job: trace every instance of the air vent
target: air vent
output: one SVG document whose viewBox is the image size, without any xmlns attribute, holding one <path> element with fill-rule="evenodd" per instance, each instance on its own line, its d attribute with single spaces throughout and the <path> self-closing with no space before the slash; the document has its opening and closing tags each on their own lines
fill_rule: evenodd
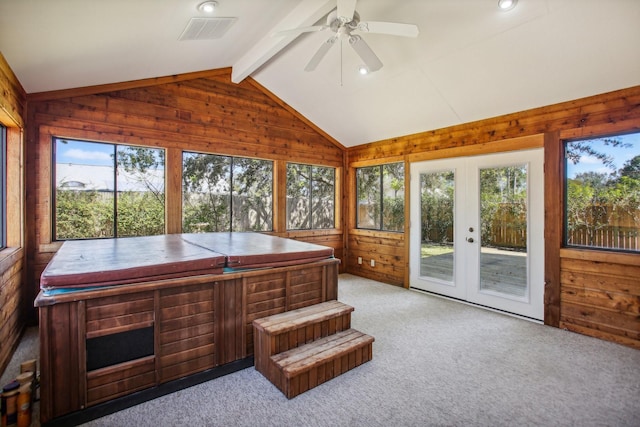
<svg viewBox="0 0 640 427">
<path fill-rule="evenodd" d="M 239 18 L 231 17 L 222 17 L 220 18 L 191 18 L 189 22 L 179 38 L 180 41 L 193 40 L 208 40 L 221 38 L 231 26 Z"/>
</svg>

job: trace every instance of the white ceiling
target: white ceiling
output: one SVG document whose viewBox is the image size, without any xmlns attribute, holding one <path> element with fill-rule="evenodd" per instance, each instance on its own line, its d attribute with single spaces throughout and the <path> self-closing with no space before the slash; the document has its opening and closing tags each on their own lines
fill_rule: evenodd
<svg viewBox="0 0 640 427">
<path fill-rule="evenodd" d="M 314 72 L 303 71 L 307 62 L 330 33 L 326 31 L 305 34 L 285 47 L 290 40 L 270 36 L 275 30 L 312 25 L 335 6 L 335 0 L 220 0 L 214 16 L 239 18 L 223 37 L 217 40 L 177 41 L 191 17 L 207 16 L 197 10 L 198 0 L 0 0 L 0 50 L 28 93 L 112 83 L 232 66 L 236 81 L 257 67 L 251 76 L 346 147 L 439 128 L 640 85 L 640 0 L 519 0 L 516 9 L 504 13 L 497 8 L 497 0 L 359 0 L 356 7 L 363 21 L 387 21 L 418 24 L 421 33 L 416 39 L 365 33 L 363 37 L 385 65 L 382 69 L 365 77 L 356 73 L 360 60 L 348 45 L 333 48 Z"/>
</svg>

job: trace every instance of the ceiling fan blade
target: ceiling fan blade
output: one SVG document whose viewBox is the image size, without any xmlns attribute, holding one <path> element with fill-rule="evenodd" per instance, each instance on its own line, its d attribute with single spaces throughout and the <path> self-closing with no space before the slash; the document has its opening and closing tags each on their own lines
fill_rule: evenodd
<svg viewBox="0 0 640 427">
<path fill-rule="evenodd" d="M 375 54 L 371 48 L 368 45 L 361 37 L 356 35 L 349 36 L 349 43 L 363 61 L 370 72 L 378 71 L 383 65 L 379 58 Z"/>
<path fill-rule="evenodd" d="M 419 33 L 419 30 L 417 26 L 413 24 L 369 21 L 370 22 L 360 22 L 357 28 L 358 30 L 363 32 L 384 34 L 407 37 L 417 37 Z"/>
<path fill-rule="evenodd" d="M 318 50 L 314 55 L 306 66 L 304 70 L 307 71 L 313 71 L 318 65 L 330 49 L 335 43 L 338 38 L 339 37 L 335 36 L 330 38 L 322 44 Z"/>
<path fill-rule="evenodd" d="M 340 21 L 344 23 L 352 22 L 355 11 L 356 1 L 358 0 L 337 0 L 337 16 Z"/>
<path fill-rule="evenodd" d="M 278 31 L 272 34 L 272 37 L 283 37 L 297 35 L 309 32 L 315 32 L 324 30 L 328 28 L 325 24 L 320 26 L 315 26 L 295 28 L 286 30 Z"/>
</svg>

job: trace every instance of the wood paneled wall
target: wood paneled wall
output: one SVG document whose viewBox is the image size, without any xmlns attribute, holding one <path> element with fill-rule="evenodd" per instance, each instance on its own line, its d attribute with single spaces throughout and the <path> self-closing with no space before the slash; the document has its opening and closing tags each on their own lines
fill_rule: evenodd
<svg viewBox="0 0 640 427">
<path fill-rule="evenodd" d="M 409 287 L 408 266 L 409 241 L 407 227 L 404 235 L 355 229 L 356 195 L 350 189 L 355 188 L 355 168 L 404 160 L 407 173 L 411 162 L 439 158 L 474 155 L 544 146 L 545 150 L 545 323 L 640 348 L 640 286 L 638 266 L 639 255 L 612 257 L 603 251 L 589 251 L 588 259 L 581 253 L 562 249 L 563 211 L 563 198 L 562 139 L 568 138 L 596 136 L 628 131 L 640 131 L 640 85 L 623 90 L 451 127 L 366 144 L 348 149 L 346 170 L 347 190 L 345 227 L 347 243 L 346 272 L 405 287 Z M 409 189 L 408 182 L 405 186 L 406 223 L 408 224 Z M 370 266 L 368 259 L 376 259 L 375 267 Z M 356 263 L 357 256 L 363 258 L 362 266 Z M 615 275 L 606 276 L 608 271 L 616 271 Z"/>
<path fill-rule="evenodd" d="M 631 254 L 599 253 L 593 251 L 569 249 L 561 249 L 560 254 L 561 295 L 560 300 L 560 327 L 638 348 L 640 349 L 640 279 L 640 256 Z"/>
<path fill-rule="evenodd" d="M 24 225 L 24 148 L 22 139 L 26 101 L 25 92 L 2 55 L 0 53 L 0 123 L 7 128 L 7 188 L 6 201 L 7 211 L 6 248 L 0 251 L 0 372 L 4 371 L 17 345 L 25 324 L 24 312 L 27 306 L 33 302 L 26 299 L 23 290 L 25 272 L 24 261 L 23 233 Z"/>
<path fill-rule="evenodd" d="M 26 108 L 26 95 L 24 90 L 6 61 L 0 52 L 0 121 L 4 126 L 17 127 L 21 128 L 24 127 L 24 119 Z"/>
<path fill-rule="evenodd" d="M 408 286 L 408 220 L 404 233 L 373 232 L 355 229 L 355 167 L 401 161 L 409 168 L 410 162 L 436 158 L 482 154 L 536 146 L 542 135 L 545 149 L 545 323 L 640 348 L 639 294 L 635 258 L 610 258 L 591 250 L 598 261 L 561 249 L 561 189 L 560 150 L 562 138 L 571 136 L 593 136 L 640 129 L 640 86 L 596 96 L 456 126 L 365 144 L 347 150 L 250 78 L 238 86 L 230 83 L 230 70 L 219 70 L 105 86 L 29 95 L 28 112 L 25 120 L 24 93 L 5 62 L 0 62 L 0 82 L 2 114 L 27 124 L 27 149 L 26 238 L 28 274 L 26 300 L 32 302 L 38 290 L 39 275 L 60 244 L 51 241 L 51 137 L 56 136 L 166 148 L 167 152 L 167 232 L 180 232 L 180 166 L 182 149 L 275 160 L 277 189 L 275 208 L 274 234 L 332 246 L 343 261 L 341 268 L 348 272 L 399 286 Z M 338 211 L 344 213 L 332 231 L 287 232 L 284 215 L 284 172 L 287 161 L 339 167 L 338 182 L 343 192 L 338 198 Z M 585 262 L 604 271 L 606 265 L 621 272 L 610 285 L 603 284 L 576 266 Z M 592 288 L 576 290 L 576 283 L 591 283 Z M 9 270 L 23 271 L 19 260 Z M 603 295 L 617 301 L 605 305 Z M 363 264 L 357 264 L 358 255 L 363 258 Z M 370 266 L 370 259 L 377 261 L 375 267 Z"/>
<path fill-rule="evenodd" d="M 345 149 L 250 78 L 238 85 L 230 82 L 230 68 L 119 84 L 29 95 L 27 139 L 32 155 L 28 157 L 27 184 L 35 196 L 28 204 L 29 215 L 27 227 L 35 231 L 29 237 L 32 249 L 28 253 L 30 297 L 35 298 L 39 287 L 39 276 L 59 246 L 51 237 L 52 136 L 164 148 L 166 152 L 166 228 L 168 233 L 181 232 L 181 178 L 183 150 L 274 160 L 276 191 L 274 199 L 274 234 L 333 247 L 337 258 L 343 258 L 344 237 L 340 223 L 335 229 L 326 231 L 287 231 L 285 214 L 286 188 L 286 163 L 291 162 L 336 167 L 338 189 L 342 187 Z M 341 206 L 342 193 L 338 191 L 338 205 Z"/>
</svg>

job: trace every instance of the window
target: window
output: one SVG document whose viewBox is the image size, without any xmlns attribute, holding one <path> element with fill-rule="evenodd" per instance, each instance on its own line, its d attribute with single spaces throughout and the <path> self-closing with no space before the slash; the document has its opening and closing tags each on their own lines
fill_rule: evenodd
<svg viewBox="0 0 640 427">
<path fill-rule="evenodd" d="M 360 168 L 356 169 L 357 191 L 357 228 L 402 232 L 404 227 L 404 163 L 393 163 L 384 165 Z"/>
<path fill-rule="evenodd" d="M 0 249 L 5 248 L 7 243 L 6 236 L 6 200 L 7 182 L 6 177 L 7 157 L 6 134 L 6 128 L 0 125 Z"/>
<path fill-rule="evenodd" d="M 565 147 L 566 172 L 565 223 L 565 246 L 639 252 L 640 248 L 640 133 L 634 133 L 600 138 L 573 140 L 567 141 Z"/>
<path fill-rule="evenodd" d="M 255 231 L 272 231 L 273 183 L 273 162 L 255 159 L 184 152 L 183 157 L 183 215 L 182 226 L 183 232 Z"/>
<path fill-rule="evenodd" d="M 165 203 L 164 178 L 164 150 L 158 149 L 54 138 L 55 195 L 54 206 L 54 235 L 56 240 L 102 238 L 155 235 L 164 233 Z"/>
<path fill-rule="evenodd" d="M 287 229 L 291 230 L 310 229 L 327 229 L 335 227 L 335 168 L 289 163 L 287 167 L 287 200 L 286 204 L 287 214 Z"/>
</svg>

